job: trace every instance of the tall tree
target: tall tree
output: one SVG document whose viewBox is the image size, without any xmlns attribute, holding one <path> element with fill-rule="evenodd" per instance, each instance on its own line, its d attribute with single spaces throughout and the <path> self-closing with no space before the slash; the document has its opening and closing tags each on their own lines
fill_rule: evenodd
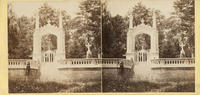
<svg viewBox="0 0 200 95">
<path fill-rule="evenodd" d="M 13 11 L 12 8 L 11 4 L 9 4 L 8 7 L 8 44 L 9 58 L 31 58 L 33 47 L 33 36 L 35 24 L 35 17 L 33 17 L 29 18 L 25 16 L 17 17 Z M 59 10 L 54 9 L 46 3 L 44 3 L 39 9 L 40 23 L 40 27 L 42 27 L 47 24 L 47 21 L 50 20 L 52 25 L 58 26 L 59 20 L 58 21 Z M 69 34 L 68 36 L 70 25 L 70 18 L 66 11 L 62 11 L 61 9 L 61 11 L 63 18 L 63 29 L 65 33 L 66 43 L 66 48 L 68 48 L 68 46 Z M 56 45 L 56 41 L 54 40 L 52 40 L 52 44 L 54 45 Z M 43 48 L 46 45 L 42 45 Z M 44 40 L 47 41 L 47 39 Z M 56 30 L 55 32 L 57 32 Z M 51 38 L 53 38 L 52 36 Z M 55 47 L 57 46 L 53 46 Z"/>
<path fill-rule="evenodd" d="M 112 52 L 113 54 L 112 47 L 112 43 L 114 43 L 113 32 L 112 33 L 113 27 L 111 21 L 111 15 L 109 11 L 107 9 L 107 3 L 105 2 L 103 3 L 102 4 L 102 53 L 103 53 L 102 57 L 106 58 L 107 57 L 113 57 L 113 56 Z"/>
<path fill-rule="evenodd" d="M 33 32 L 33 26 L 32 19 L 25 17 L 26 16 L 18 17 L 16 16 L 12 9 L 12 5 L 10 3 L 8 6 L 8 48 L 9 58 L 11 59 L 22 58 L 30 58 L 31 56 L 32 47 L 31 42 L 32 44 L 32 39 L 31 35 Z"/>
<path fill-rule="evenodd" d="M 112 57 L 114 58 L 118 58 L 125 57 L 122 55 L 124 55 L 126 51 L 125 52 L 126 44 L 126 38 L 127 28 L 128 26 L 126 18 L 123 17 L 119 15 L 112 17 L 110 13 L 107 9 L 107 5 L 106 2 L 102 4 L 102 46 L 103 56 L 104 58 L 108 58 Z"/>
<path fill-rule="evenodd" d="M 79 41 L 84 43 L 81 43 L 83 49 L 87 48 L 85 46 L 88 38 L 90 38 L 89 41 L 90 44 L 92 44 L 91 51 L 92 51 L 92 55 L 93 57 L 97 57 L 98 54 L 101 53 L 101 0 L 84 0 L 86 1 L 82 1 L 79 7 L 80 8 L 80 12 L 78 13 L 79 17 L 78 17 L 80 21 L 80 28 L 78 28 L 77 32 L 77 36 L 78 34 L 82 35 L 78 38 L 83 41 Z M 85 53 L 86 55 L 86 50 Z"/>
<path fill-rule="evenodd" d="M 194 21 L 195 19 L 194 14 L 195 16 L 194 9 L 194 0 L 177 0 L 174 2 L 175 14 L 179 18 L 180 24 L 180 25 L 181 26 L 177 27 L 178 33 L 183 35 L 184 37 L 188 37 L 188 40 L 185 50 L 189 50 L 190 53 L 191 54 L 186 56 L 190 56 L 194 54 L 194 45 L 195 47 L 194 38 Z M 185 32 L 183 31 L 187 32 L 184 34 L 183 33 Z"/>
<path fill-rule="evenodd" d="M 16 14 L 13 12 L 12 4 L 10 4 L 12 3 L 8 4 L 8 54 L 9 54 L 8 58 L 12 59 L 13 58 L 17 58 L 15 57 L 16 53 L 16 49 L 19 41 L 18 42 L 17 36 L 18 32 L 17 34 L 19 28 L 18 27 Z"/>
</svg>

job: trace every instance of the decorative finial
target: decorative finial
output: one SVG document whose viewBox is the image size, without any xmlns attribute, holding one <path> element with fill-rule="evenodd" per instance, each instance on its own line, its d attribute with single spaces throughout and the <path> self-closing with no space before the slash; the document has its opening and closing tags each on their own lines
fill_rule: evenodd
<svg viewBox="0 0 200 95">
<path fill-rule="evenodd" d="M 183 34 L 186 35 L 187 31 L 184 31 Z"/>
<path fill-rule="evenodd" d="M 142 46 L 142 50 L 144 50 L 144 46 Z"/>
<path fill-rule="evenodd" d="M 129 15 L 129 28 L 133 28 L 133 17 L 131 13 Z"/>
<path fill-rule="evenodd" d="M 49 20 L 48 19 L 47 24 L 50 25 L 51 21 Z"/>
<path fill-rule="evenodd" d="M 141 24 L 144 24 L 144 19 L 142 19 L 141 22 Z"/>
</svg>

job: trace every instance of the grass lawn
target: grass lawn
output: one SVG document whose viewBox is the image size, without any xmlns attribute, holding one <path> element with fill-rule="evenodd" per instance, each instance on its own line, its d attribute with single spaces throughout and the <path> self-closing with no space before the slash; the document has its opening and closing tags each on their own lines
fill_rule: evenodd
<svg viewBox="0 0 200 95">
<path fill-rule="evenodd" d="M 146 81 L 142 81 L 132 82 L 124 80 L 118 81 L 120 80 L 111 80 L 107 79 L 103 81 L 103 91 L 106 92 L 194 92 L 195 90 L 195 83 L 193 82 L 186 82 L 178 83 L 174 82 L 168 83 L 167 82 L 163 83 L 155 83 Z"/>
<path fill-rule="evenodd" d="M 74 83 L 63 84 L 55 82 L 42 82 L 32 81 L 16 80 L 9 80 L 9 93 L 47 93 L 64 92 L 100 92 L 101 90 L 101 84 L 99 83 L 87 84 L 89 83 L 81 83 L 81 84 L 77 82 L 78 83 L 74 82 Z"/>
</svg>

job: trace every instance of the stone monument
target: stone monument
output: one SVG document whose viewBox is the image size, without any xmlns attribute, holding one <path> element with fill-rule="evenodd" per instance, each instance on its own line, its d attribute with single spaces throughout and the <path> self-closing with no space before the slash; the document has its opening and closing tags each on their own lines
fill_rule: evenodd
<svg viewBox="0 0 200 95">
<path fill-rule="evenodd" d="M 33 60 L 37 60 L 41 62 L 42 62 L 43 58 L 43 55 L 41 51 L 41 40 L 43 36 L 51 34 L 56 36 L 57 38 L 57 48 L 56 52 L 55 56 L 56 55 L 54 59 L 56 60 L 54 61 L 61 60 L 65 59 L 65 32 L 63 31 L 62 18 L 61 12 L 60 11 L 59 18 L 59 27 L 51 25 L 49 20 L 48 23 L 48 24 L 41 27 L 39 27 L 39 15 L 37 12 L 36 18 L 35 31 L 33 35 Z"/>
<path fill-rule="evenodd" d="M 146 34 L 150 36 L 150 46 L 151 44 L 148 58 L 149 59 L 148 61 L 153 59 L 157 59 L 159 58 L 159 54 L 158 37 L 158 33 L 156 23 L 156 17 L 154 11 L 153 13 L 153 17 L 152 15 L 153 22 L 152 20 L 153 24 L 154 25 L 150 26 L 145 24 L 143 19 L 141 20 L 141 24 L 133 27 L 132 25 L 133 25 L 132 21 L 133 21 L 132 15 L 129 16 L 129 29 L 127 33 L 127 44 L 126 59 L 127 59 L 131 60 L 136 61 L 137 57 L 137 51 L 135 49 L 135 39 L 137 35 L 142 34 Z"/>
</svg>

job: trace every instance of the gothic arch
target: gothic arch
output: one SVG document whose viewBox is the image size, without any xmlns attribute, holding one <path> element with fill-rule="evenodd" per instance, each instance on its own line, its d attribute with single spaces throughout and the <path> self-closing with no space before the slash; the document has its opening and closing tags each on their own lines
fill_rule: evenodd
<svg viewBox="0 0 200 95">
<path fill-rule="evenodd" d="M 150 50 L 152 51 L 156 51 L 153 49 L 156 49 L 157 40 L 155 39 L 157 38 L 156 35 L 157 31 L 154 30 L 154 29 L 147 25 L 142 24 L 136 27 L 135 28 L 132 32 L 132 35 L 129 36 L 133 36 L 130 38 L 134 38 L 132 40 L 132 46 L 133 44 L 132 50 L 135 51 L 135 39 L 137 35 L 142 34 L 146 34 L 150 36 L 150 44 L 151 42 Z"/>
<path fill-rule="evenodd" d="M 150 53 L 149 57 L 150 61 L 151 59 L 155 59 L 159 58 L 158 40 L 158 32 L 156 28 L 156 21 L 154 16 L 153 19 L 153 26 L 145 25 L 143 20 L 141 21 L 142 23 L 140 25 L 133 27 L 132 24 L 133 26 L 132 22 L 132 20 L 133 22 L 132 17 L 130 17 L 129 26 L 129 31 L 127 33 L 127 47 L 126 58 L 129 59 L 135 59 L 136 54 L 135 47 L 135 39 L 137 35 L 142 34 L 146 34 L 150 36 L 150 49 L 149 53 Z"/>
<path fill-rule="evenodd" d="M 137 47 L 137 43 L 136 39 L 140 36 L 143 35 L 147 35 L 144 37 L 149 37 L 149 48 L 147 49 L 151 49 L 151 45 L 153 45 L 151 43 L 152 39 L 151 41 L 152 35 L 145 33 L 139 33 L 134 36 L 136 37 L 133 37 L 133 38 L 135 42 L 135 51 L 137 49 L 138 51 Z"/>
<path fill-rule="evenodd" d="M 51 22 L 48 22 L 48 24 L 42 27 L 39 27 L 39 18 L 37 15 L 36 20 L 36 27 L 35 31 L 33 35 L 33 60 L 36 60 L 41 62 L 42 59 L 41 46 L 42 43 L 41 42 L 43 36 L 46 35 L 51 34 L 56 36 L 57 38 L 57 48 L 55 56 L 56 61 L 59 60 L 65 59 L 65 34 L 62 27 L 62 17 L 60 13 L 59 20 L 59 27 L 54 26 L 49 23 Z"/>
</svg>

